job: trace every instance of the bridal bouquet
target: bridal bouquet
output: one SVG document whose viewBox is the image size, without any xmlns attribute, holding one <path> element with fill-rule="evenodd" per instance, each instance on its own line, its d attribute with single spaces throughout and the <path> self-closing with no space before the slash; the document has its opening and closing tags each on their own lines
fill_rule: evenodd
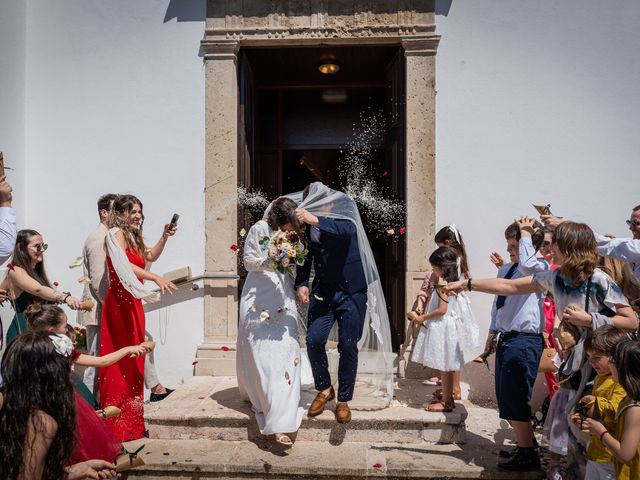
<svg viewBox="0 0 640 480">
<path fill-rule="evenodd" d="M 297 232 L 276 230 L 270 237 L 265 237 L 259 242 L 263 247 L 267 249 L 268 257 L 271 261 L 274 269 L 281 273 L 287 273 L 294 274 L 296 265 L 303 265 L 308 252 L 301 240 Z"/>
</svg>

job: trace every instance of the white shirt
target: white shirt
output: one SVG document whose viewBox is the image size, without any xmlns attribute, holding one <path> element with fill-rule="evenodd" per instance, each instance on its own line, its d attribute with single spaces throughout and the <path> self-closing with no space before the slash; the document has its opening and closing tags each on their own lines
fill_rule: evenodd
<svg viewBox="0 0 640 480">
<path fill-rule="evenodd" d="M 506 296 L 504 304 L 499 310 L 496 305 L 498 295 L 494 300 L 491 315 L 491 322 L 490 329 L 496 331 L 505 333 L 511 331 L 526 333 L 543 333 L 545 326 L 545 319 L 542 307 L 542 300 L 545 295 L 541 292 L 530 293 L 532 294 L 520 295 Z M 511 262 L 501 267 L 498 272 L 497 278 L 504 278 L 512 266 Z M 519 267 L 513 272 L 512 279 L 524 277 Z"/>
<path fill-rule="evenodd" d="M 637 278 L 640 280 L 640 239 L 624 238 L 610 238 L 594 232 L 596 239 L 598 253 L 603 256 L 608 256 L 633 263 L 634 272 Z"/>
<path fill-rule="evenodd" d="M 13 253 L 15 246 L 17 237 L 16 218 L 15 213 L 12 207 L 0 207 L 0 264 L 4 263 Z"/>
</svg>

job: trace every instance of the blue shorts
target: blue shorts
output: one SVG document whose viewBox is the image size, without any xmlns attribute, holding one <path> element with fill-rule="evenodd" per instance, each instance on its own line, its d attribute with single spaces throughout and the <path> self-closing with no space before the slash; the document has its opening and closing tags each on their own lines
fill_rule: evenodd
<svg viewBox="0 0 640 480">
<path fill-rule="evenodd" d="M 544 345 L 542 334 L 525 333 L 510 331 L 500 335 L 496 353 L 495 368 L 495 385 L 500 419 L 519 421 L 531 421 L 531 408 L 529 403 L 531 399 L 533 387 L 538 373 L 538 368 Z"/>
</svg>

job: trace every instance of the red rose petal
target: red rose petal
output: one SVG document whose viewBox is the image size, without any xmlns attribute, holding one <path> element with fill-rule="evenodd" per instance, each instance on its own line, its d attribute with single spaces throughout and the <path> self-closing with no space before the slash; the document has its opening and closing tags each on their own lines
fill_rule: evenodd
<svg viewBox="0 0 640 480">
<path fill-rule="evenodd" d="M 230 249 L 235 252 L 238 251 L 239 247 L 235 244 L 234 244 L 230 246 Z"/>
<path fill-rule="evenodd" d="M 222 346 L 221 349 L 222 351 L 226 351 L 225 352 L 230 350 L 229 347 L 225 346 Z"/>
<path fill-rule="evenodd" d="M 58 285 L 59 287 L 59 284 L 56 280 L 55 282 L 54 280 L 53 285 L 57 287 Z"/>
<path fill-rule="evenodd" d="M 198 360 L 194 360 L 192 363 L 192 366 L 196 365 L 197 363 L 198 365 Z"/>
<path fill-rule="evenodd" d="M 402 226 L 399 230 L 400 235 L 401 234 L 404 234 L 406 231 L 407 230 L 403 227 Z"/>
<path fill-rule="evenodd" d="M 377 469 L 381 469 L 382 467 L 383 466 L 379 463 L 377 463 L 372 466 Z"/>
<path fill-rule="evenodd" d="M 14 270 L 14 266 L 10 263 L 9 264 L 8 262 L 7 267 L 9 270 Z"/>
<path fill-rule="evenodd" d="M 387 171 L 384 171 L 382 175 L 385 177 L 389 174 L 388 173 Z"/>
</svg>

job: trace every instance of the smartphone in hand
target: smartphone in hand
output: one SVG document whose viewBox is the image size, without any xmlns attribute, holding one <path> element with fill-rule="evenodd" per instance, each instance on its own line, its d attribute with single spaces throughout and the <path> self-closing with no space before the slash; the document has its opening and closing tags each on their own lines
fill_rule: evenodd
<svg viewBox="0 0 640 480">
<path fill-rule="evenodd" d="M 179 214 L 176 214 L 174 213 L 170 222 L 167 228 L 168 232 L 169 231 L 176 227 L 179 218 Z"/>
</svg>

